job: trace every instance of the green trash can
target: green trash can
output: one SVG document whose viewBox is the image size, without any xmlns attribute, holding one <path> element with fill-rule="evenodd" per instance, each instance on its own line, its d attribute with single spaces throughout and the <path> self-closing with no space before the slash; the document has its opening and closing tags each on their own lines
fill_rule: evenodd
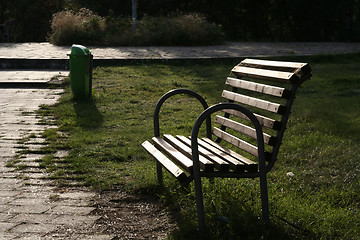
<svg viewBox="0 0 360 240">
<path fill-rule="evenodd" d="M 73 44 L 71 49 L 72 50 L 66 54 L 70 57 L 70 83 L 72 92 L 75 98 L 91 97 L 92 87 L 92 61 L 93 57 L 89 50 L 85 46 Z"/>
</svg>

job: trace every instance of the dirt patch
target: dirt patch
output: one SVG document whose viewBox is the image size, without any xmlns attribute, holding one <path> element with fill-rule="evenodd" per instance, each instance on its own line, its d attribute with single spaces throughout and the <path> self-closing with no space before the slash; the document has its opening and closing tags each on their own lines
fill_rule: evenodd
<svg viewBox="0 0 360 240">
<path fill-rule="evenodd" d="M 100 216 L 102 217 L 95 222 L 94 228 L 96 228 L 98 233 L 110 234 L 115 236 L 112 240 L 123 239 L 165 239 L 169 232 L 175 229 L 176 225 L 173 219 L 167 211 L 157 202 L 149 197 L 134 195 L 123 192 L 105 192 L 97 194 L 95 201 L 96 210 L 92 211 L 92 215 Z"/>
</svg>

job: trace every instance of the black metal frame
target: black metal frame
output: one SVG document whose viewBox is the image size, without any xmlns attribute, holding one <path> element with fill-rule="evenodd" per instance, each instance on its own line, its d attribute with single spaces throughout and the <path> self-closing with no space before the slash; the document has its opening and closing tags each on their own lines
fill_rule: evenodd
<svg viewBox="0 0 360 240">
<path fill-rule="evenodd" d="M 196 199 L 198 215 L 199 232 L 205 232 L 205 215 L 204 210 L 202 188 L 201 181 L 201 177 L 225 177 L 248 178 L 260 177 L 260 187 L 262 206 L 262 217 L 267 223 L 269 220 L 269 214 L 267 186 L 266 173 L 267 175 L 266 167 L 264 146 L 263 133 L 262 128 L 258 120 L 250 110 L 238 104 L 232 103 L 221 103 L 210 107 L 201 114 L 196 121 L 192 131 L 191 140 L 193 166 L 193 172 L 195 185 Z M 205 119 L 209 118 L 211 114 L 223 109 L 231 109 L 239 111 L 245 114 L 250 120 L 253 123 L 256 130 L 258 152 L 259 170 L 257 173 L 215 173 L 209 173 L 200 171 L 198 144 L 198 137 L 199 129 Z"/>
<path fill-rule="evenodd" d="M 262 128 L 258 120 L 250 110 L 238 104 L 232 103 L 222 103 L 209 107 L 204 98 L 194 91 L 187 89 L 176 89 L 168 92 L 162 96 L 156 105 L 154 112 L 154 137 L 160 137 L 159 118 L 160 109 L 165 101 L 172 96 L 179 94 L 187 94 L 196 98 L 202 105 L 204 109 L 196 121 L 193 128 L 191 138 L 191 144 L 193 160 L 194 164 L 193 173 L 189 178 L 190 182 L 193 178 L 195 183 L 196 201 L 198 216 L 199 232 L 205 232 L 205 218 L 201 180 L 201 177 L 207 177 L 211 178 L 215 177 L 238 178 L 253 178 L 260 177 L 260 186 L 262 206 L 262 217 L 267 223 L 269 220 L 269 214 L 268 199 L 266 175 L 268 171 L 268 167 L 265 160 L 265 156 L 263 134 Z M 227 173 L 217 172 L 206 172 L 200 171 L 199 160 L 198 142 L 197 140 L 200 127 L 206 120 L 206 136 L 210 139 L 212 139 L 211 125 L 211 114 L 223 109 L 232 109 L 237 110 L 245 114 L 250 120 L 253 123 L 256 130 L 258 147 L 259 172 L 253 173 L 246 172 L 240 173 L 235 173 L 231 172 Z M 161 185 L 163 182 L 162 168 L 161 164 L 157 161 L 157 173 L 158 181 Z"/>
<path fill-rule="evenodd" d="M 195 97 L 202 105 L 204 109 L 204 110 L 208 108 L 208 105 L 205 99 L 200 95 L 194 91 L 187 89 L 175 89 L 168 92 L 162 96 L 156 104 L 153 116 L 154 132 L 154 136 L 159 138 L 160 134 L 159 121 L 159 116 L 160 110 L 164 102 L 169 98 L 175 95 L 182 94 L 186 94 Z M 163 182 L 162 167 L 160 163 L 156 161 L 157 175 L 157 176 L 159 184 L 162 184 Z M 210 117 L 209 117 L 206 122 L 206 131 L 207 137 L 211 138 L 211 121 Z M 187 181 L 187 183 L 191 182 L 193 178 L 190 176 Z"/>
</svg>

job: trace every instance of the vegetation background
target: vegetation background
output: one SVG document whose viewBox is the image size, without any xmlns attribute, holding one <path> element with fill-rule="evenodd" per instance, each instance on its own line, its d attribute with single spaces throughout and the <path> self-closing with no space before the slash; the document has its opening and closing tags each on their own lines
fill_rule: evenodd
<svg viewBox="0 0 360 240">
<path fill-rule="evenodd" d="M 340 1 L 330 0 L 231 0 L 224 1 L 214 0 L 186 0 L 182 1 L 174 0 L 137 0 L 138 16 L 140 20 L 145 16 L 166 17 L 175 13 L 181 14 L 196 13 L 202 15 L 210 22 L 221 26 L 228 40 L 245 41 L 360 41 L 360 0 L 344 0 Z M 53 14 L 65 10 L 72 10 L 77 11 L 82 8 L 87 8 L 103 17 L 131 17 L 131 0 L 104 0 L 100 1 L 94 0 L 13 0 L 11 1 L 0 1 L 0 23 L 15 18 L 16 24 L 13 41 L 18 42 L 46 41 L 51 28 L 50 22 Z"/>
</svg>

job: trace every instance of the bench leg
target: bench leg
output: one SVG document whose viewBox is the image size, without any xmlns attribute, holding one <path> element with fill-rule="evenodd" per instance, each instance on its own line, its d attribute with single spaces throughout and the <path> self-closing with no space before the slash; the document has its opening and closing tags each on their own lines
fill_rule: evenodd
<svg viewBox="0 0 360 240">
<path fill-rule="evenodd" d="M 163 180 L 162 165 L 158 162 L 156 162 L 157 174 L 158 183 L 161 185 L 163 184 Z"/>
<path fill-rule="evenodd" d="M 198 215 L 198 222 L 199 230 L 200 234 L 205 234 L 205 217 L 203 199 L 202 188 L 201 181 L 201 177 L 199 176 L 194 176 L 195 189 L 196 197 L 196 204 Z"/>
<path fill-rule="evenodd" d="M 270 223 L 269 222 L 269 213 L 268 198 L 268 194 L 267 183 L 266 174 L 261 174 L 260 177 L 260 188 L 261 192 L 262 210 L 262 217 L 266 224 Z"/>
</svg>

